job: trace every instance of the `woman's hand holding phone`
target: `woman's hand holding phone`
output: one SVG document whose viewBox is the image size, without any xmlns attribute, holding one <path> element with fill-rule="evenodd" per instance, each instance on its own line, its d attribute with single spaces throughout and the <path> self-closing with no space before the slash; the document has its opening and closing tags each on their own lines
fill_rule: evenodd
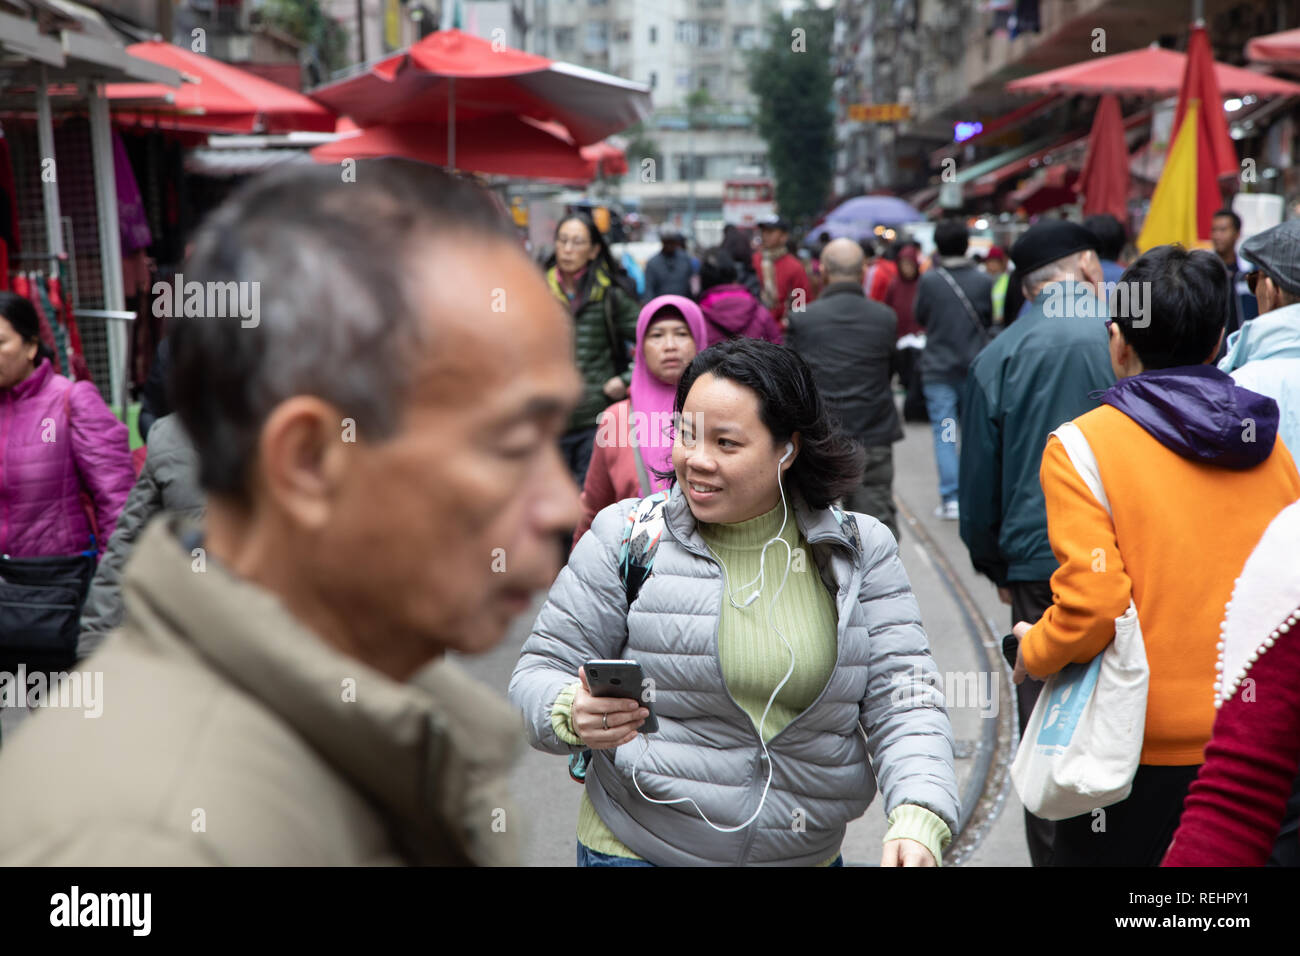
<svg viewBox="0 0 1300 956">
<path fill-rule="evenodd" d="M 593 750 L 612 749 L 635 740 L 639 729 L 649 715 L 649 710 L 641 706 L 638 701 L 622 698 L 592 696 L 585 669 L 580 667 L 578 673 L 582 685 L 575 694 L 570 714 L 570 721 L 574 729 L 585 745 Z"/>
</svg>

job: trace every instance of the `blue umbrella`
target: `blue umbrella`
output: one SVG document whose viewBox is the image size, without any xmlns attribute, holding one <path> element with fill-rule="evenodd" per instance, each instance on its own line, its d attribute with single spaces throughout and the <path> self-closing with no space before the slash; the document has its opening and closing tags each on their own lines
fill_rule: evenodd
<svg viewBox="0 0 1300 956">
<path fill-rule="evenodd" d="M 872 237 L 876 226 L 894 226 L 905 223 L 925 221 L 925 217 L 914 207 L 902 199 L 891 196 L 861 196 L 847 200 L 832 211 L 823 223 L 813 230 L 814 235 L 826 230 L 834 238 L 847 237 L 859 240 Z"/>
</svg>

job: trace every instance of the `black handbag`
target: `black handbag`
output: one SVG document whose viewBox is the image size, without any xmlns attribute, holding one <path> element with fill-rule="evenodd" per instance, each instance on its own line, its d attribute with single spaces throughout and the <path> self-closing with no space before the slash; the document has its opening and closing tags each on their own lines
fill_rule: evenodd
<svg viewBox="0 0 1300 956">
<path fill-rule="evenodd" d="M 80 625 L 80 615 L 97 563 L 93 554 L 26 558 L 0 557 L 0 671 L 14 672 L 19 664 L 25 664 L 28 670 L 64 670 L 75 664 Z"/>
</svg>

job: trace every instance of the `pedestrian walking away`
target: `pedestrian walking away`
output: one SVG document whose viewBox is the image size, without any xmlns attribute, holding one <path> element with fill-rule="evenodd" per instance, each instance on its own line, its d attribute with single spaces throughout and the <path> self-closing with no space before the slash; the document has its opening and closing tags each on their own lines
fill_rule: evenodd
<svg viewBox="0 0 1300 956">
<path fill-rule="evenodd" d="M 1149 668 L 1145 722 L 1140 759 L 1128 798 L 1105 808 L 1106 828 L 1098 832 L 1091 813 L 1057 822 L 1051 864 L 1156 866 L 1165 855 L 1211 735 L 1217 644 L 1235 578 L 1272 519 L 1300 496 L 1300 475 L 1289 452 L 1277 438 L 1277 402 L 1239 386 L 1211 364 L 1218 353 L 1232 293 L 1229 276 L 1211 253 L 1160 245 L 1128 267 L 1121 281 L 1151 290 L 1143 310 L 1116 309 L 1108 324 L 1111 362 L 1118 382 L 1104 393 L 1101 405 L 1073 421 L 1094 454 L 1106 502 L 1098 501 L 1056 435 L 1048 440 L 1040 472 L 1051 544 L 1061 564 L 1050 580 L 1054 603 L 1037 622 L 1019 621 L 1013 631 L 1020 640 L 1015 679 L 1050 676 L 1070 663 L 1090 661 L 1114 639 L 1116 618 L 1135 605 Z"/>
<path fill-rule="evenodd" d="M 919 365 L 929 418 L 932 426 L 940 502 L 934 513 L 945 520 L 959 520 L 959 450 L 963 389 L 969 367 L 989 339 L 992 311 L 991 297 L 992 279 L 966 257 L 970 234 L 963 221 L 945 220 L 935 227 L 934 239 L 938 258 L 920 280 L 915 303 L 916 321 L 926 332 L 926 344 Z"/>
</svg>

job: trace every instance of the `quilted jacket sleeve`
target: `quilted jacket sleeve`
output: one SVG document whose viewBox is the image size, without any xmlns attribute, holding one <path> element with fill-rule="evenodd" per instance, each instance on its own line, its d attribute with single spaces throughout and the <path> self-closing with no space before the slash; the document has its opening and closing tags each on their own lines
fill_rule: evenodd
<svg viewBox="0 0 1300 956">
<path fill-rule="evenodd" d="M 627 596 L 618 567 L 618 554 L 626 518 L 637 502 L 630 498 L 599 511 L 590 530 L 581 538 L 556 580 L 524 646 L 509 685 L 509 700 L 523 711 L 526 731 L 532 747 L 559 755 L 583 750 L 581 746 L 567 744 L 557 737 L 552 726 L 552 709 L 561 692 L 576 680 L 578 668 L 591 659 L 619 658 L 627 641 Z"/>
<path fill-rule="evenodd" d="M 955 834 L 959 812 L 952 727 L 946 712 L 940 679 L 921 620 L 918 603 L 899 557 L 896 541 L 884 526 L 857 516 L 866 569 L 858 596 L 870 633 L 871 650 L 867 691 L 860 705 L 860 714 L 875 775 L 884 798 L 886 816 L 905 803 L 925 808 L 940 817 Z"/>
<path fill-rule="evenodd" d="M 91 496 L 99 535 L 99 548 L 103 548 L 112 534 L 135 480 L 126 426 L 119 421 L 102 399 L 93 383 L 77 382 L 72 385 L 68 401 L 72 450 L 83 486 Z"/>
</svg>

